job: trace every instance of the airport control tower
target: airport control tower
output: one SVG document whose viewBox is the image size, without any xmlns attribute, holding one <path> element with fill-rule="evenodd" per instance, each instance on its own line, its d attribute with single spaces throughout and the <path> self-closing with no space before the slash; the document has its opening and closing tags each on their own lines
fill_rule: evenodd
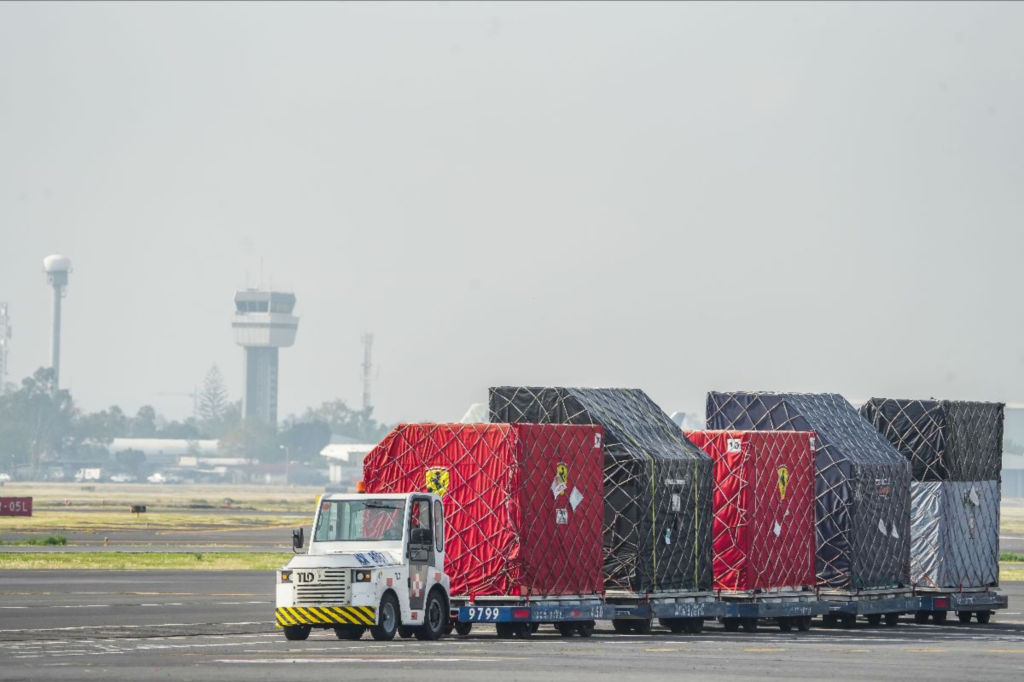
<svg viewBox="0 0 1024 682">
<path fill-rule="evenodd" d="M 59 389 L 61 317 L 61 304 L 68 281 L 68 274 L 71 269 L 71 262 L 68 257 L 58 254 L 52 254 L 43 259 L 43 263 L 48 282 L 53 288 L 51 352 L 51 364 L 54 374 L 54 389 Z"/>
<path fill-rule="evenodd" d="M 235 313 L 232 323 L 236 343 L 245 348 L 243 415 L 246 419 L 259 419 L 269 424 L 276 424 L 278 388 L 278 348 L 293 346 L 299 319 L 292 314 L 296 300 L 294 294 L 290 293 L 246 289 L 235 293 Z"/>
</svg>

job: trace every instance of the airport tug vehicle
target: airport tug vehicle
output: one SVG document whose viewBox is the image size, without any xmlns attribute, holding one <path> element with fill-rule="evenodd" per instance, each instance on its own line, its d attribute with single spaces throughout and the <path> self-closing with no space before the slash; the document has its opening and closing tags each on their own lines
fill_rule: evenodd
<svg viewBox="0 0 1024 682">
<path fill-rule="evenodd" d="M 319 499 L 307 554 L 297 554 L 277 573 L 275 622 L 288 640 L 305 640 L 313 628 L 333 629 L 338 639 L 359 639 L 368 628 L 375 640 L 392 640 L 396 634 L 432 641 L 450 632 L 452 625 L 449 615 L 449 576 L 444 573 L 444 508 L 439 496 L 429 493 L 400 494 L 329 494 Z M 297 551 L 305 545 L 302 528 L 293 531 L 293 549 Z"/>
</svg>

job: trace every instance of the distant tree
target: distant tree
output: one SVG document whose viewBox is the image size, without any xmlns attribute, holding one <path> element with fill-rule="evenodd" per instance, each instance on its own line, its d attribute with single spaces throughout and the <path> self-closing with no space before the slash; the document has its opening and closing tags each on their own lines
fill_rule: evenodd
<svg viewBox="0 0 1024 682">
<path fill-rule="evenodd" d="M 128 432 L 128 419 L 121 409 L 116 405 L 100 412 L 77 415 L 74 421 L 73 430 L 74 437 L 79 441 L 89 440 L 93 442 L 107 444 L 111 442 L 113 438 L 125 436 Z"/>
<path fill-rule="evenodd" d="M 159 438 L 197 440 L 202 438 L 203 434 L 198 423 L 195 419 L 190 417 L 182 421 L 172 421 L 163 425 L 156 430 L 155 436 Z"/>
<path fill-rule="evenodd" d="M 156 435 L 157 427 L 157 415 L 155 409 L 149 405 L 145 405 L 140 407 L 136 415 L 131 421 L 129 425 L 129 431 L 131 436 L 137 438 L 151 438 Z"/>
<path fill-rule="evenodd" d="M 22 380 L 21 389 L 0 396 L 0 451 L 6 454 L 9 467 L 30 466 L 34 473 L 39 473 L 45 463 L 57 459 L 69 438 L 75 411 L 71 397 L 67 390 L 57 389 L 52 368 L 40 368 L 33 375 Z"/>
<path fill-rule="evenodd" d="M 305 422 L 322 421 L 328 424 L 333 434 L 344 436 L 366 442 L 377 442 L 390 430 L 389 426 L 379 423 L 372 418 L 372 408 L 361 410 L 351 409 L 341 398 L 333 401 L 323 403 L 317 408 L 308 408 L 296 422 Z"/>
<path fill-rule="evenodd" d="M 129 449 L 115 453 L 115 460 L 123 470 L 135 475 L 140 475 L 142 466 L 146 460 L 146 454 L 138 450 Z"/>
<path fill-rule="evenodd" d="M 315 461 L 320 451 L 331 441 L 331 428 L 326 422 L 317 420 L 315 421 L 294 423 L 286 427 L 280 434 L 281 442 L 286 446 L 290 459 L 304 462 Z"/>
<path fill-rule="evenodd" d="M 223 456 L 244 458 L 251 461 L 267 463 L 284 461 L 284 452 L 279 441 L 276 429 L 261 420 L 252 419 L 244 420 L 230 430 L 219 441 L 219 451 Z"/>
<path fill-rule="evenodd" d="M 198 416 L 202 423 L 220 423 L 229 405 L 225 384 L 218 366 L 213 364 L 205 376 L 202 389 L 199 395 Z"/>
</svg>

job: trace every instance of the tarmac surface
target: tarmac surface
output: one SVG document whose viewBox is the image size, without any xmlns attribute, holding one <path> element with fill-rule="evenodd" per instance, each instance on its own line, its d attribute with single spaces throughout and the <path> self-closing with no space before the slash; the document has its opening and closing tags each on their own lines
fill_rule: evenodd
<svg viewBox="0 0 1024 682">
<path fill-rule="evenodd" d="M 712 622 L 700 635 L 675 635 L 656 629 L 652 635 L 617 635 L 603 622 L 592 638 L 561 638 L 547 625 L 528 640 L 497 640 L 492 627 L 477 627 L 468 638 L 451 637 L 437 642 L 402 640 L 375 643 L 367 633 L 361 641 L 340 641 L 328 630 L 314 631 L 307 641 L 289 643 L 273 625 L 273 578 L 270 572 L 243 572 L 54 570 L 50 571 L 0 571 L 0 680 L 222 680 L 226 681 L 338 679 L 413 680 L 504 680 L 557 678 L 565 681 L 635 678 L 656 680 L 836 679 L 871 679 L 902 678 L 930 680 L 1019 679 L 1024 668 L 1024 583 L 1007 583 L 1000 590 L 1010 597 L 1010 608 L 996 613 L 989 625 L 959 625 L 954 616 L 947 625 L 916 625 L 906 616 L 895 628 L 870 628 L 865 622 L 850 630 L 815 627 L 808 633 L 780 633 L 777 628 L 763 627 L 756 633 L 727 633 Z"/>
</svg>

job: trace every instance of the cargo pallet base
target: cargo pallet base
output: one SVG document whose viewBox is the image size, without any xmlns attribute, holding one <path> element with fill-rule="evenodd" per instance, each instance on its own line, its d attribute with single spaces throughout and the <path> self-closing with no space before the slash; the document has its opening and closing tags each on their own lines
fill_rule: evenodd
<svg viewBox="0 0 1024 682">
<path fill-rule="evenodd" d="M 479 598 L 473 601 L 463 598 L 453 598 L 451 612 L 454 630 L 462 635 L 469 634 L 474 623 L 494 623 L 499 637 L 529 637 L 542 624 L 551 624 L 564 636 L 590 636 L 598 620 L 610 621 L 616 633 L 649 634 L 654 620 L 674 633 L 684 632 L 694 634 L 702 631 L 705 620 L 718 619 L 728 631 L 756 631 L 759 621 L 773 621 L 784 631 L 809 629 L 813 616 L 828 613 L 832 605 L 817 599 L 813 592 L 777 593 L 751 595 L 736 593 L 719 597 L 711 592 L 679 592 L 648 595 L 633 595 L 626 593 L 611 593 L 605 598 L 547 598 L 528 600 L 517 600 L 509 598 Z"/>
<path fill-rule="evenodd" d="M 470 633 L 473 623 L 490 623 L 496 625 L 498 637 L 529 637 L 542 624 L 552 624 L 562 636 L 580 635 L 587 638 L 591 635 L 598 620 L 611 621 L 616 632 L 644 634 L 650 633 L 653 619 L 672 631 L 696 633 L 702 630 L 704 620 L 721 616 L 725 613 L 723 604 L 710 592 L 680 592 L 649 595 L 609 594 L 607 598 L 542 598 L 530 600 L 516 600 L 509 598 L 478 598 L 474 600 L 452 597 L 451 615 L 455 631 L 462 635 Z"/>
<path fill-rule="evenodd" d="M 972 615 L 978 623 L 984 624 L 989 622 L 993 611 L 1008 608 L 1008 597 L 986 588 L 967 588 L 960 590 L 920 589 L 916 590 L 917 602 L 914 617 L 915 623 L 924 624 L 930 620 L 936 624 L 945 624 L 948 611 L 955 612 L 960 623 L 970 623 Z"/>
<path fill-rule="evenodd" d="M 802 591 L 777 591 L 762 593 L 730 592 L 721 592 L 719 596 L 724 612 L 719 618 L 726 631 L 735 632 L 741 628 L 746 632 L 755 632 L 761 621 L 772 621 L 785 633 L 795 628 L 801 631 L 809 630 L 814 616 L 828 614 L 831 605 L 820 600 L 815 592 L 808 590 Z"/>
<path fill-rule="evenodd" d="M 888 626 L 896 626 L 900 615 L 916 611 L 918 604 L 918 600 L 909 588 L 849 591 L 819 591 L 819 598 L 828 604 L 828 612 L 822 616 L 823 624 L 827 627 L 841 626 L 847 628 L 854 626 L 858 616 L 863 616 L 869 625 L 877 626 L 884 622 Z"/>
</svg>

